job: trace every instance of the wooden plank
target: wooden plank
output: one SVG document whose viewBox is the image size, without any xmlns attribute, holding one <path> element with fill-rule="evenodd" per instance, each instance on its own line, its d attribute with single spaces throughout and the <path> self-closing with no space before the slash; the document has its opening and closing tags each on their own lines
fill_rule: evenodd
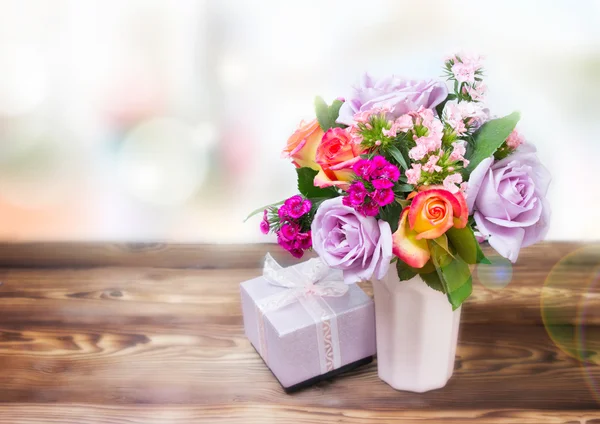
<svg viewBox="0 0 600 424">
<path fill-rule="evenodd" d="M 195 320 L 226 322 L 239 322 L 241 315 L 239 304 L 239 283 L 260 275 L 260 269 L 189 269 L 99 267 L 88 269 L 0 269 L 0 311 L 0 324 L 9 324 L 38 322 L 40 317 L 56 325 L 64 321 L 66 312 L 74 308 L 78 314 L 80 305 L 85 305 L 87 311 L 78 318 L 83 323 L 109 324 L 116 320 L 120 322 L 139 321 L 140 314 L 150 320 L 166 319 L 183 323 Z M 463 309 L 463 323 L 485 323 L 542 324 L 540 296 L 552 265 L 529 266 L 518 264 L 513 269 L 513 281 L 501 290 L 486 288 L 475 278 L 473 294 Z M 556 324 L 577 324 L 581 322 L 582 303 L 584 299 L 587 312 L 584 321 L 585 325 L 600 325 L 600 286 L 589 284 L 589 277 L 595 275 L 596 265 L 590 263 L 574 269 L 569 267 L 564 269 L 565 279 L 562 288 L 553 287 L 545 289 L 545 306 Z M 370 282 L 360 286 L 368 293 L 373 294 Z M 202 318 L 195 315 L 200 307 L 203 311 Z"/>
<path fill-rule="evenodd" d="M 558 282 L 547 290 L 547 305 L 558 323 L 572 329 L 582 323 L 582 298 L 587 310 L 600 310 L 599 288 L 593 284 L 600 261 L 599 249 L 579 244 L 549 243 L 525 250 L 519 263 L 512 268 L 513 281 L 500 291 L 476 283 L 473 297 L 465 304 L 454 378 L 443 389 L 423 394 L 396 392 L 378 379 L 375 363 L 291 396 L 285 394 L 243 334 L 238 283 L 258 275 L 261 257 L 275 246 L 265 245 L 234 247 L 163 246 L 155 250 L 108 245 L 61 245 L 53 247 L 18 247 L 10 258 L 2 257 L 0 273 L 0 424 L 51 422 L 86 424 L 95 423 L 268 423 L 390 423 L 400 421 L 434 423 L 600 423 L 599 399 L 600 367 L 580 363 L 568 354 L 566 345 L 559 348 L 549 337 L 541 321 L 540 298 L 545 280 L 558 261 L 573 253 L 554 277 Z M 587 313 L 584 318 L 588 346 L 592 354 L 600 337 L 600 317 Z M 371 293 L 369 282 L 362 287 Z M 0 254 L 9 248 L 3 244 Z"/>
<path fill-rule="evenodd" d="M 121 406 L 109 405 L 65 405 L 27 404 L 0 404 L 0 424 L 34 424 L 52 422 L 63 424 L 175 424 L 205 423 L 214 424 L 263 424 L 267 423 L 288 424 L 340 423 L 355 424 L 395 424 L 399 422 L 421 423 L 468 424 L 596 424 L 600 423 L 600 410 L 545 411 L 509 409 L 505 410 L 478 410 L 458 408 L 434 411 L 395 410 L 381 411 L 351 409 L 341 410 L 335 407 L 323 408 L 308 406 L 298 407 L 294 406 L 254 404 L 241 405 L 233 403 L 220 404 L 209 407 L 164 405 L 164 406 L 132 405 Z"/>
<path fill-rule="evenodd" d="M 444 389 L 419 395 L 395 391 L 378 379 L 375 364 L 364 367 L 346 375 L 291 396 L 287 396 L 237 327 L 233 329 L 217 326 L 201 326 L 198 331 L 185 334 L 170 334 L 168 326 L 151 330 L 147 327 L 138 329 L 125 327 L 118 331 L 100 332 L 92 328 L 74 330 L 69 328 L 17 331 L 1 331 L 0 336 L 0 362 L 6 372 L 0 374 L 0 399 L 4 402 L 29 402 L 121 404 L 191 404 L 209 406 L 220 403 L 306 405 L 327 408 L 334 399 L 337 409 L 355 408 L 381 411 L 401 409 L 449 409 L 461 404 L 476 409 L 593 409 L 597 407 L 596 394 L 585 380 L 600 382 L 600 368 L 591 366 L 584 370 L 578 362 L 556 348 L 541 327 L 517 327 L 478 325 L 467 325 L 462 328 L 461 343 L 458 349 L 455 375 Z"/>
<path fill-rule="evenodd" d="M 0 267 L 24 267 L 28 268 L 47 267 L 146 266 L 152 267 L 222 269 L 259 267 L 266 253 L 271 252 L 277 259 L 285 264 L 298 262 L 275 244 L 220 245 L 147 243 L 87 243 L 54 242 L 38 243 L 0 243 Z M 519 264 L 537 265 L 554 264 L 567 255 L 590 245 L 576 242 L 545 242 L 522 250 L 519 260 Z M 587 253 L 580 261 L 597 262 L 597 255 Z"/>
<path fill-rule="evenodd" d="M 224 398 L 247 402 L 283 402 L 294 399 L 313 405 L 326 405 L 327 399 L 319 395 L 325 391 L 347 407 L 358 405 L 388 408 L 391 403 L 399 407 L 414 407 L 415 395 L 399 394 L 377 380 L 375 366 L 366 367 L 352 375 L 289 398 L 282 390 L 243 336 L 238 283 L 257 274 L 257 270 L 196 270 L 111 267 L 88 269 L 69 269 L 3 270 L 0 291 L 0 362 L 10 373 L 0 374 L 0 399 L 5 401 L 127 403 L 192 403 L 209 405 Z M 444 390 L 419 396 L 418 407 L 450 407 L 461 396 L 469 396 L 470 405 L 481 407 L 510 407 L 543 408 L 548 405 L 572 408 L 593 408 L 597 403 L 587 386 L 579 363 L 561 351 L 550 341 L 543 326 L 517 324 L 505 310 L 511 305 L 511 300 L 476 295 L 466 307 L 458 355 L 456 376 Z M 498 319 L 494 324 L 477 324 L 478 320 L 467 320 L 469 308 L 473 317 L 487 314 Z M 597 369 L 589 368 L 592 378 L 600 378 Z M 516 387 L 529 393 L 524 397 L 514 391 Z M 517 282 L 512 297 L 520 299 Z"/>
</svg>

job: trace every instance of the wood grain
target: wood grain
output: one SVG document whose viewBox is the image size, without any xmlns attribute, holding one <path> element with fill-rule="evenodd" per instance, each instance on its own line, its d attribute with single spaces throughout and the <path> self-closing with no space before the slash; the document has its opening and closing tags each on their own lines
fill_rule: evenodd
<svg viewBox="0 0 600 424">
<path fill-rule="evenodd" d="M 0 267 L 23 267 L 27 268 L 50 267 L 62 268 L 108 266 L 131 266 L 161 268 L 193 268 L 214 269 L 255 268 L 259 267 L 265 254 L 269 252 L 279 261 L 286 265 L 299 262 L 275 245 L 265 243 L 240 245 L 218 244 L 203 245 L 192 244 L 138 243 L 105 243 L 83 242 L 74 243 L 64 242 L 51 242 L 47 243 L 0 243 Z M 520 265 L 527 264 L 531 266 L 534 262 L 554 263 L 571 253 L 591 245 L 583 243 L 571 242 L 552 243 L 545 242 L 537 244 L 533 249 L 522 249 L 519 260 Z M 595 254 L 589 254 L 582 257 L 583 262 L 595 261 Z"/>
<path fill-rule="evenodd" d="M 569 354 L 570 345 L 559 346 L 551 340 L 541 318 L 541 293 L 555 325 L 569 329 L 585 323 L 586 349 L 600 352 L 600 319 L 594 314 L 581 315 L 582 298 L 587 310 L 600 311 L 600 290 L 593 282 L 600 263 L 600 248 L 579 244 L 547 243 L 525 250 L 513 271 L 513 281 L 501 291 L 476 283 L 474 293 L 464 307 L 455 374 L 446 388 L 420 395 L 395 391 L 378 379 L 375 363 L 293 395 L 286 395 L 243 335 L 238 283 L 259 274 L 258 266 L 265 252 L 277 248 L 269 245 L 235 246 L 191 246 L 47 245 L 0 245 L 0 424 L 50 422 L 83 424 L 96 423 L 302 423 L 390 423 L 399 421 L 436 423 L 600 423 L 600 395 L 593 386 L 600 387 L 600 366 L 580 363 Z M 554 283 L 543 288 L 552 268 Z M 370 293 L 370 284 L 362 285 Z"/>
<path fill-rule="evenodd" d="M 337 424 L 341 423 L 354 424 L 395 424 L 399 422 L 430 424 L 438 423 L 451 424 L 592 424 L 600 424 L 600 412 L 595 410 L 563 411 L 565 412 L 509 409 L 500 411 L 494 410 L 453 409 L 432 411 L 418 411 L 412 410 L 368 411 L 355 409 L 317 408 L 310 406 L 302 406 L 298 407 L 272 404 L 249 405 L 219 404 L 209 407 L 185 406 L 172 405 L 168 406 L 110 405 L 62 405 L 50 407 L 43 404 L 10 404 L 6 406 L 0 406 L 0 424 L 36 424 L 42 422 L 54 422 L 64 424 L 187 424 L 191 423 L 232 424 L 272 423 L 285 424 Z"/>
</svg>

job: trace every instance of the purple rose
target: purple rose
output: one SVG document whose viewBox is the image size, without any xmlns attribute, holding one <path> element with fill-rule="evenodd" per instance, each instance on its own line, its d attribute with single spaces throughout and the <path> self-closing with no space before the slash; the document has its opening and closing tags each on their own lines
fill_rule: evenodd
<svg viewBox="0 0 600 424">
<path fill-rule="evenodd" d="M 369 279 L 374 275 L 378 279 L 382 279 L 388 270 L 392 256 L 392 236 L 389 224 L 385 221 L 363 216 L 351 207 L 343 205 L 341 196 L 325 201 L 321 204 L 316 213 L 311 227 L 313 247 L 323 261 L 332 268 L 342 269 L 345 283 L 350 284 Z"/>
<path fill-rule="evenodd" d="M 550 208 L 545 196 L 551 179 L 549 172 L 539 161 L 532 145 L 523 144 L 510 156 L 494 163 L 493 158 L 488 158 L 481 162 L 470 176 L 467 192 L 467 202 L 469 210 L 474 212 L 474 218 L 479 231 L 488 238 L 489 243 L 498 253 L 515 263 L 521 247 L 526 247 L 544 239 L 549 227 Z"/>
<path fill-rule="evenodd" d="M 446 99 L 448 91 L 445 83 L 441 81 L 425 80 L 406 80 L 393 76 L 376 81 L 365 73 L 360 86 L 354 88 L 354 93 L 346 98 L 345 103 L 341 106 L 337 122 L 342 124 L 351 125 L 355 123 L 353 117 L 356 113 L 370 110 L 376 107 L 394 107 L 389 118 L 396 118 L 411 111 L 416 110 L 421 106 L 425 108 L 433 108 Z"/>
</svg>

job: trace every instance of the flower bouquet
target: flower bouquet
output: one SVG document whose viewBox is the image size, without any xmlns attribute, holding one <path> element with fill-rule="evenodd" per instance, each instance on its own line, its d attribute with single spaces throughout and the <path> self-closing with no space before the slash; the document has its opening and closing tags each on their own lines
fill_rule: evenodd
<svg viewBox="0 0 600 424">
<path fill-rule="evenodd" d="M 535 150 L 515 128 L 519 119 L 518 112 L 499 118 L 491 116 L 484 103 L 486 89 L 481 56 L 457 54 L 446 59 L 443 68 L 445 80 L 408 80 L 395 77 L 375 79 L 366 74 L 348 97 L 336 99 L 329 105 L 319 96 L 315 100 L 316 119 L 302 123 L 289 139 L 283 153 L 297 168 L 299 194 L 265 208 L 260 226 L 263 233 L 275 232 L 280 246 L 299 259 L 306 250 L 313 249 L 325 264 L 342 272 L 346 284 L 372 279 L 375 289 L 380 376 L 394 387 L 420 391 L 443 386 L 452 373 L 460 307 L 473 291 L 470 265 L 488 263 L 479 243 L 487 242 L 501 255 L 515 263 L 521 248 L 541 240 L 548 230 L 550 210 L 545 197 L 550 180 L 549 174 L 536 157 Z M 419 364 L 437 360 L 419 361 L 425 351 L 451 358 L 451 364 L 440 360 L 440 377 L 424 378 Z M 414 347 L 405 357 L 399 356 L 389 346 L 405 342 Z M 404 324 L 421 330 L 397 329 Z M 383 348 L 391 354 L 383 358 Z"/>
</svg>

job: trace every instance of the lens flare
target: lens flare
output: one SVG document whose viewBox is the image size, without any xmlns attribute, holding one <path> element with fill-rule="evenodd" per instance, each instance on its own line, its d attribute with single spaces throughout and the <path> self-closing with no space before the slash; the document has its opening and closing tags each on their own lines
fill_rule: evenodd
<svg viewBox="0 0 600 424">
<path fill-rule="evenodd" d="M 562 258 L 552 269 L 548 275 L 542 290 L 541 301 L 541 314 L 546 331 L 551 339 L 559 349 L 568 355 L 580 361 L 585 376 L 594 396 L 600 403 L 600 397 L 597 365 L 600 365 L 600 296 L 600 245 L 594 245 L 579 249 Z"/>
<path fill-rule="evenodd" d="M 487 288 L 494 290 L 498 290 L 506 287 L 511 282 L 513 273 L 512 264 L 509 260 L 496 253 L 486 255 L 492 264 L 478 264 L 475 268 L 476 275 L 480 282 Z"/>
</svg>

